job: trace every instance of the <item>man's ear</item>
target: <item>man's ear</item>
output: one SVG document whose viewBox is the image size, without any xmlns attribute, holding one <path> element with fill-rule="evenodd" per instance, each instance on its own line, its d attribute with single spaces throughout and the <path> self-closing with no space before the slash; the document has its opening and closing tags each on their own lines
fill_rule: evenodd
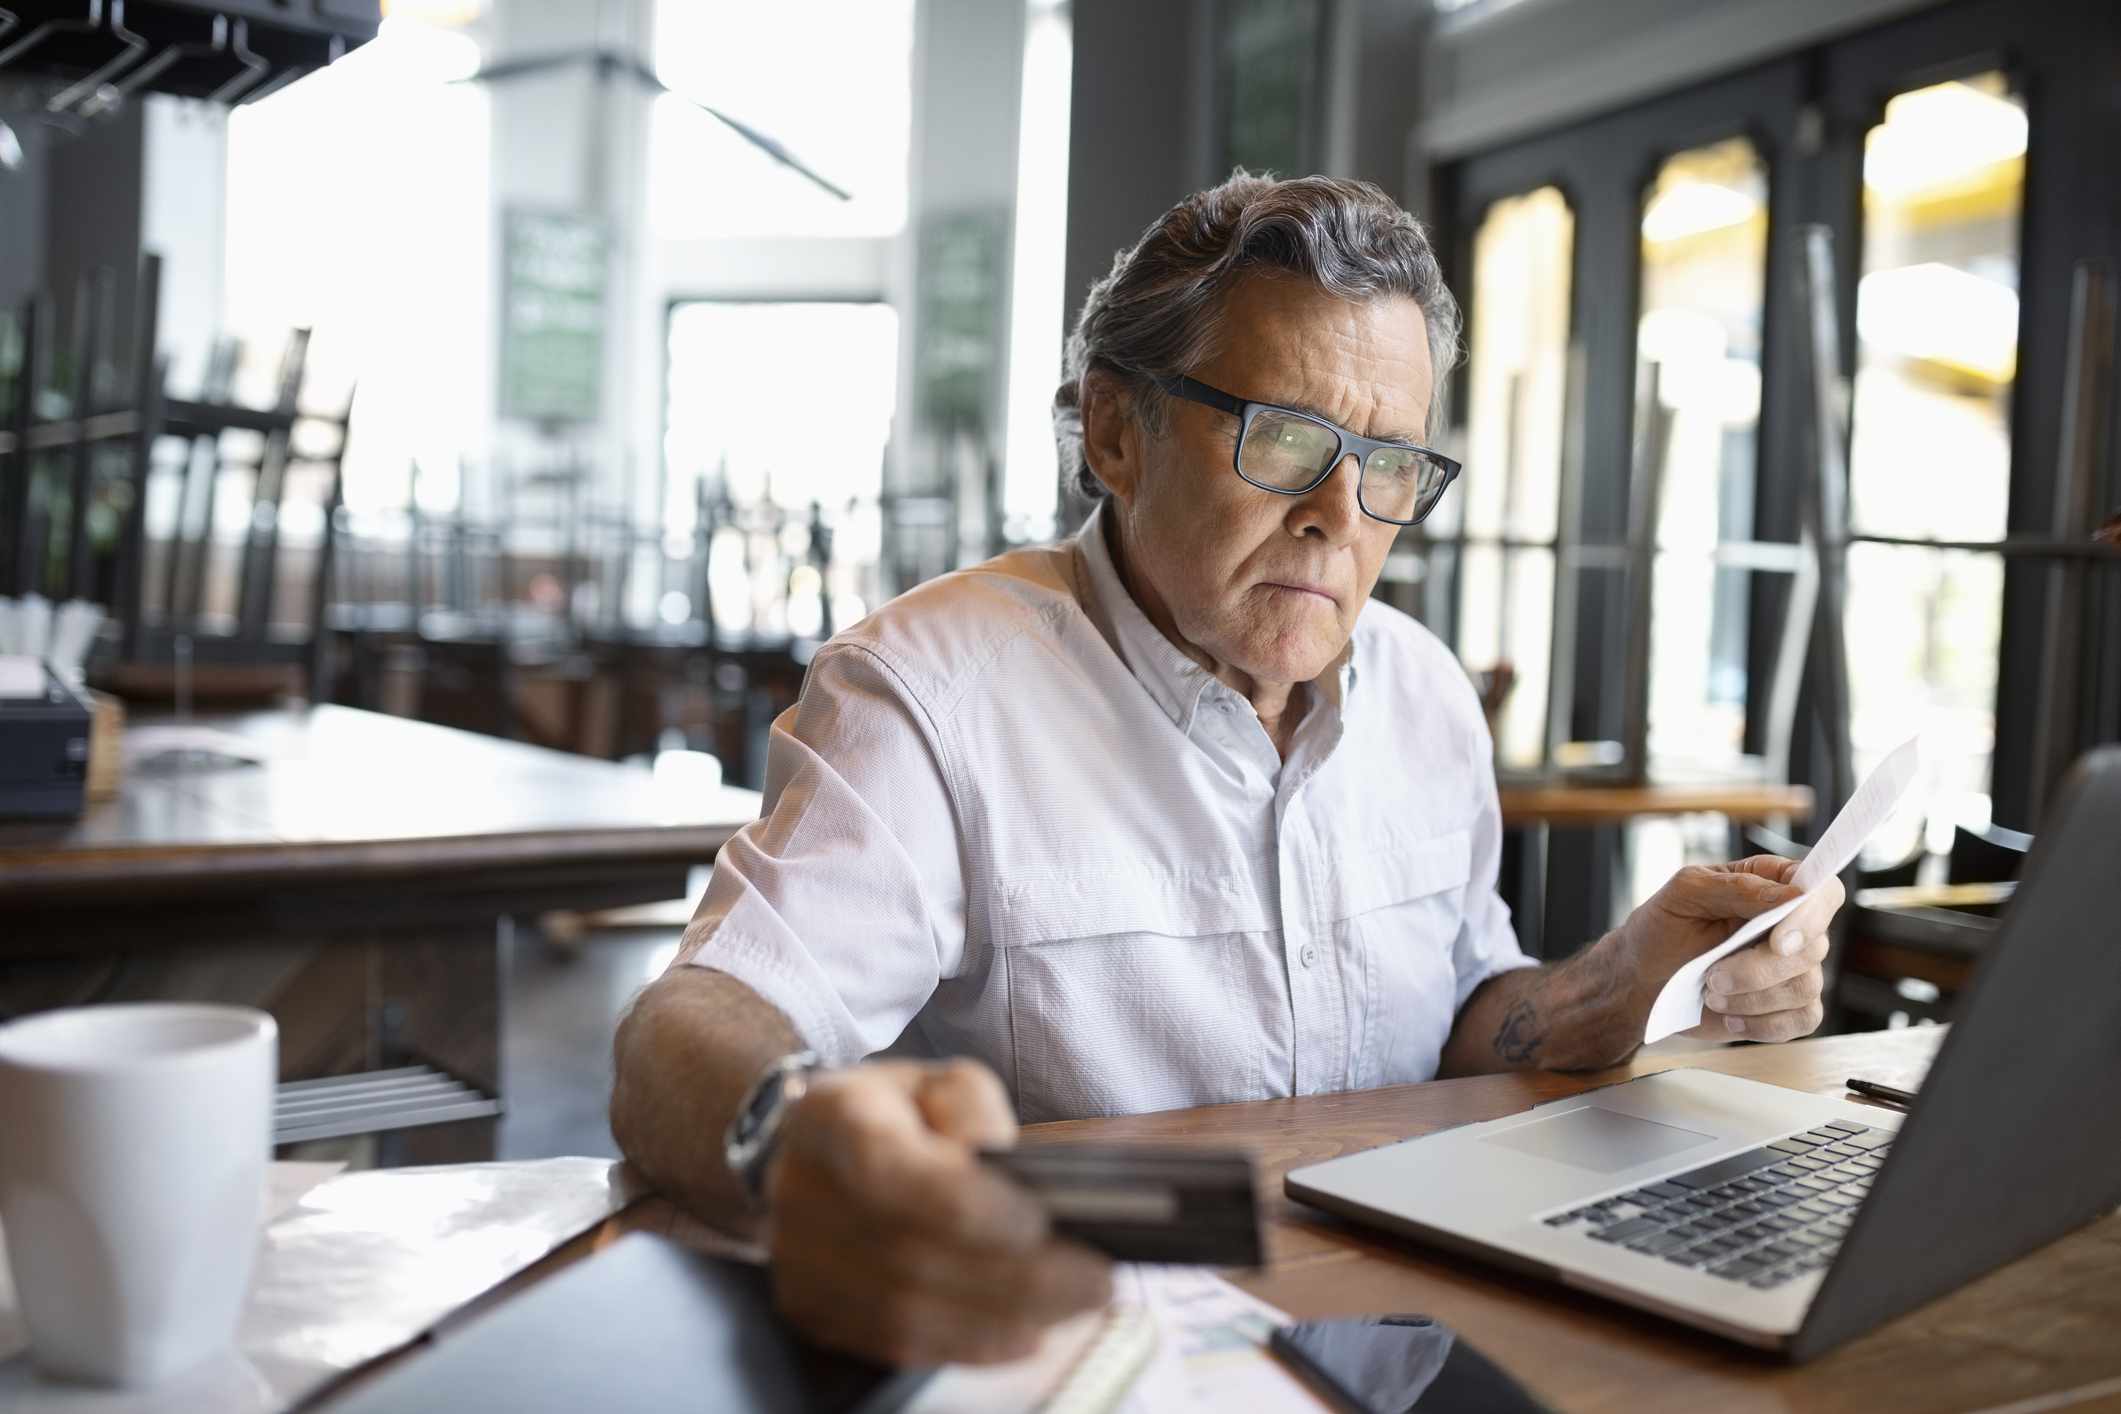
<svg viewBox="0 0 2121 1414">
<path fill-rule="evenodd" d="M 1092 472 L 1122 506 L 1129 505 L 1142 479 L 1143 440 L 1133 412 L 1134 394 L 1118 377 L 1104 369 L 1093 368 L 1084 375 L 1081 397 L 1081 418 L 1083 429 L 1083 454 Z"/>
</svg>

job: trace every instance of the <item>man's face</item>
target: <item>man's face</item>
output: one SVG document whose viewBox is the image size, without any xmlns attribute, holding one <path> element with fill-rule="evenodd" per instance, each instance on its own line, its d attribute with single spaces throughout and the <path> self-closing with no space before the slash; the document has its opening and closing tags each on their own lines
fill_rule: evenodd
<svg viewBox="0 0 2121 1414">
<path fill-rule="evenodd" d="M 1350 456 L 1306 496 L 1278 495 L 1248 484 L 1232 468 L 1240 419 L 1223 411 L 1174 398 L 1164 436 L 1137 432 L 1112 445 L 1117 474 L 1108 476 L 1133 587 L 1153 620 L 1220 666 L 1259 684 L 1310 682 L 1340 657 L 1398 529 L 1362 514 L 1357 501 L 1359 467 Z M 1299 278 L 1252 277 L 1231 291 L 1224 311 L 1225 351 L 1190 376 L 1244 400 L 1278 403 L 1321 415 L 1351 431 L 1380 439 L 1422 441 L 1433 390 L 1425 320 L 1413 299 L 1395 295 L 1357 304 L 1338 300 Z"/>
</svg>

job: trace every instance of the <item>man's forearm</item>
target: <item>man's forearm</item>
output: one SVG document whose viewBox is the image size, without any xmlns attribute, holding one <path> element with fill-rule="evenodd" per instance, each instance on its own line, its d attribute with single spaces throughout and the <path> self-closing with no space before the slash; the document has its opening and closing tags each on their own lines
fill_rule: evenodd
<svg viewBox="0 0 2121 1414">
<path fill-rule="evenodd" d="M 1503 973 L 1484 982 L 1460 1011 L 1443 1053 L 1439 1074 L 1447 1076 L 1533 1068 L 1564 1070 L 1598 1069 L 1623 1062 L 1640 1046 L 1648 1003 L 1638 974 L 1617 931 L 1564 961 Z"/>
<path fill-rule="evenodd" d="M 702 1218 L 734 1233 L 749 1234 L 757 1222 L 748 1198 L 724 1163 L 723 1133 L 751 1085 L 771 1062 L 802 1047 L 801 1039 L 782 1013 L 737 979 L 707 968 L 675 968 L 646 989 L 621 1021 L 614 1045 L 614 1089 L 610 1113 L 612 1131 L 627 1159 L 662 1192 Z"/>
</svg>

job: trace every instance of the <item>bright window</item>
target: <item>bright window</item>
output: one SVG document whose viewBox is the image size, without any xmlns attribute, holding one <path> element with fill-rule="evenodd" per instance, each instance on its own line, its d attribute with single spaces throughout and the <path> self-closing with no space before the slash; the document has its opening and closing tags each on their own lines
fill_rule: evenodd
<svg viewBox="0 0 2121 1414">
<path fill-rule="evenodd" d="M 1469 472 L 1439 506 L 1429 533 L 1443 538 L 1462 517 L 1465 531 L 1455 643 L 1462 660 L 1478 672 L 1504 672 L 1513 682 L 1495 723 L 1498 760 L 1507 767 L 1536 767 L 1544 762 L 1553 625 L 1556 535 L 1567 399 L 1574 216 L 1562 192 L 1551 186 L 1494 203 L 1474 237 L 1465 457 Z M 1447 557 L 1432 570 L 1442 578 Z"/>
<path fill-rule="evenodd" d="M 482 447 L 490 409 L 488 95 L 482 86 L 456 83 L 479 65 L 478 45 L 462 34 L 390 19 L 373 41 L 267 99 L 233 110 L 228 125 L 225 293 L 228 331 L 245 344 L 238 395 L 266 403 L 290 326 L 313 327 L 304 399 L 313 409 L 336 411 L 359 378 L 359 400 L 345 470 L 345 500 L 354 512 L 402 506 L 408 498 L 407 465 L 416 459 L 440 472 Z"/>
<path fill-rule="evenodd" d="M 727 236 L 885 236 L 906 225 L 913 18 L 912 0 L 777 0 L 771 5 L 708 4 L 700 0 L 658 0 L 653 61 L 658 76 L 670 87 L 768 135 L 814 171 L 853 195 L 844 203 L 765 154 L 689 101 L 665 95 L 654 106 L 650 146 L 649 204 L 652 230 L 663 239 Z"/>
<path fill-rule="evenodd" d="M 2000 539 L 2006 529 L 2010 463 L 2008 411 L 2017 358 L 2019 241 L 2028 127 L 2023 101 L 1994 73 L 1895 96 L 1865 143 L 1863 271 L 1857 293 L 1858 356 L 1851 429 L 1850 498 L 1852 529 L 1859 534 L 1957 541 Z M 1846 617 L 1855 765 L 1860 776 L 1917 727 L 1925 733 L 1931 846 L 1946 846 L 1952 823 L 1986 821 L 2001 629 L 2003 562 L 1994 554 L 1860 543 L 1851 549 Z"/>
<path fill-rule="evenodd" d="M 849 624 L 879 599 L 874 574 L 878 551 L 877 500 L 895 407 L 899 322 L 895 309 L 884 303 L 702 301 L 675 305 L 669 319 L 664 531 L 682 555 L 695 530 L 695 510 L 702 498 L 729 508 L 709 555 L 716 618 L 725 631 L 814 632 L 819 622 L 789 571 L 802 554 L 810 506 L 815 502 L 834 533 L 831 591 L 838 625 Z"/>
<path fill-rule="evenodd" d="M 1041 540 L 1052 534 L 1059 479 L 1051 403 L 1061 375 L 1065 312 L 1064 269 L 1072 35 L 1065 6 L 1037 4 L 1028 15 L 1020 113 L 1017 196 L 1014 218 L 1004 493 L 1005 535 L 1014 541 Z"/>
<path fill-rule="evenodd" d="M 1680 761 L 1726 767 L 1740 753 L 1746 717 L 1748 570 L 1716 561 L 1719 544 L 1750 539 L 1753 519 L 1766 265 L 1766 168 L 1750 141 L 1735 139 L 1677 154 L 1664 163 L 1646 196 L 1641 225 L 1642 288 L 1637 360 L 1656 374 L 1656 406 L 1644 408 L 1644 419 L 1655 418 L 1663 458 L 1650 661 L 1650 755 L 1661 764 Z"/>
</svg>

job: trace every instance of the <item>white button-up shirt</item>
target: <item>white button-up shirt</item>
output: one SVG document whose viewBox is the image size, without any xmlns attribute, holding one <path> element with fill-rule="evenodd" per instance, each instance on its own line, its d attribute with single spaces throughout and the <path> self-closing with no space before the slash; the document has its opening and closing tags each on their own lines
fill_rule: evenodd
<svg viewBox="0 0 2121 1414">
<path fill-rule="evenodd" d="M 1448 650 L 1412 619 L 1375 600 L 1363 606 L 1347 655 L 1315 683 L 1286 761 L 1245 699 L 1191 662 L 1150 623 L 1121 583 L 1098 514 L 1073 541 L 1016 552 L 915 588 L 833 639 L 814 659 L 800 701 L 773 725 L 763 815 L 724 847 L 679 961 L 731 973 L 780 1009 L 821 1057 L 840 1063 L 876 1053 L 977 1056 L 999 1073 L 1025 1122 L 1352 1089 L 1432 1078 L 1458 1011 L 1481 982 L 1526 960 L 1495 889 L 1501 830 L 1488 733 L 1470 683 Z"/>
</svg>

